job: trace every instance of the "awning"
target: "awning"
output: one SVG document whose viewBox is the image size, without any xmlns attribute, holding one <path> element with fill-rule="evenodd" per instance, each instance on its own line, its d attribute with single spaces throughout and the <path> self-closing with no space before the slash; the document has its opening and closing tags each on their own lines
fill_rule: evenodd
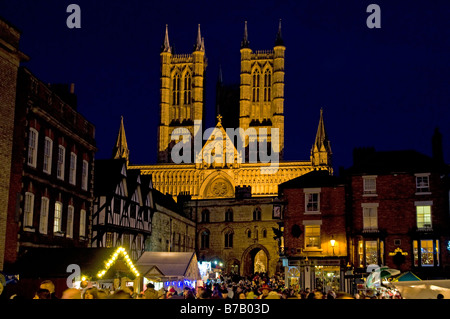
<svg viewBox="0 0 450 319">
<path fill-rule="evenodd" d="M 403 281 L 419 281 L 422 280 L 413 273 L 409 271 L 408 271 L 393 279 L 392 282 Z"/>
<path fill-rule="evenodd" d="M 422 280 L 420 281 L 405 281 L 391 282 L 392 285 L 399 290 L 401 294 L 404 299 L 436 299 L 438 294 L 442 294 L 445 299 L 450 299 L 450 280 Z"/>
</svg>

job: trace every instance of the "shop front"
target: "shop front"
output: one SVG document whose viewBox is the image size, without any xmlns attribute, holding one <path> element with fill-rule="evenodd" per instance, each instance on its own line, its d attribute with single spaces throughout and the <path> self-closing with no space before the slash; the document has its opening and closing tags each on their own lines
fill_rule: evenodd
<svg viewBox="0 0 450 319">
<path fill-rule="evenodd" d="M 338 291 L 345 291 L 344 274 L 345 276 L 345 261 L 340 259 L 335 259 L 329 258 L 325 259 L 315 258 L 300 258 L 296 259 L 284 259 L 285 273 L 285 281 L 287 286 L 295 290 L 308 289 L 312 290 L 317 289 L 325 293 L 331 290 Z"/>
</svg>

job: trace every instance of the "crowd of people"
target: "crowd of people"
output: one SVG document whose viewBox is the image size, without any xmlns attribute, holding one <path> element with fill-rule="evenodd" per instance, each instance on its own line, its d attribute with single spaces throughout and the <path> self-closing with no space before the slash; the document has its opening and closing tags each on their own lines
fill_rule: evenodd
<svg viewBox="0 0 450 319">
<path fill-rule="evenodd" d="M 144 291 L 140 292 L 136 292 L 133 287 L 122 287 L 113 291 L 89 285 L 79 288 L 69 288 L 62 292 L 61 296 L 55 296 L 55 285 L 49 280 L 43 281 L 35 292 L 34 299 L 227 299 L 231 300 L 242 299 L 384 299 L 388 298 L 400 300 L 401 296 L 393 296 L 387 297 L 383 295 L 366 295 L 362 293 L 352 295 L 341 291 L 335 291 L 331 289 L 325 292 L 318 289 L 302 289 L 286 287 L 282 276 L 275 275 L 269 278 L 265 273 L 257 274 L 245 277 L 233 276 L 221 276 L 216 280 L 206 281 L 203 286 L 199 286 L 195 288 L 185 287 L 181 290 L 177 290 L 171 286 L 157 290 L 152 282 L 147 284 Z"/>
</svg>

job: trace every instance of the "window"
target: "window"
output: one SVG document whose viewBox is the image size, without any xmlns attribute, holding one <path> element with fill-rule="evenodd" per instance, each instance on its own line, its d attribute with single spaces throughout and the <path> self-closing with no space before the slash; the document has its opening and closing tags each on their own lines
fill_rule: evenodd
<svg viewBox="0 0 450 319">
<path fill-rule="evenodd" d="M 378 204 L 363 204 L 363 229 L 366 230 L 376 230 L 378 229 L 378 225 L 377 208 Z"/>
<path fill-rule="evenodd" d="M 44 152 L 43 171 L 46 173 L 51 174 L 52 157 L 52 153 L 53 141 L 48 137 L 46 137 L 45 140 L 44 148 Z"/>
<path fill-rule="evenodd" d="M 228 222 L 232 222 L 233 220 L 233 213 L 232 209 L 227 209 L 227 211 L 225 213 L 225 221 Z"/>
<path fill-rule="evenodd" d="M 420 229 L 426 228 L 430 228 L 432 227 L 431 218 L 431 206 L 421 206 L 417 205 L 416 208 L 417 228 Z"/>
<path fill-rule="evenodd" d="M 267 236 L 267 230 L 265 229 L 264 228 L 262 232 L 263 238 L 266 238 Z"/>
<path fill-rule="evenodd" d="M 210 235 L 209 231 L 206 230 L 201 233 L 201 241 L 200 245 L 201 249 L 208 249 L 209 247 L 209 237 Z"/>
<path fill-rule="evenodd" d="M 419 193 L 426 193 L 430 192 L 429 178 L 429 174 L 417 174 L 416 177 L 416 192 Z"/>
<path fill-rule="evenodd" d="M 253 211 L 253 220 L 256 221 L 260 221 L 261 219 L 261 210 L 259 207 L 257 208 Z"/>
<path fill-rule="evenodd" d="M 259 70 L 255 70 L 253 73 L 252 92 L 252 101 L 255 102 L 259 102 L 259 96 L 260 88 L 259 90 L 260 84 L 260 75 Z"/>
<path fill-rule="evenodd" d="M 378 264 L 378 254 L 377 241 L 373 240 L 374 241 L 365 241 L 365 245 L 366 265 L 374 264 Z"/>
<path fill-rule="evenodd" d="M 81 209 L 80 214 L 80 223 L 79 236 L 82 237 L 86 237 L 86 210 L 82 209 Z"/>
<path fill-rule="evenodd" d="M 71 238 L 73 237 L 73 229 L 74 211 L 74 207 L 71 205 L 69 205 L 68 208 L 67 218 L 66 233 L 66 237 Z"/>
<path fill-rule="evenodd" d="M 88 169 L 89 165 L 87 161 L 85 160 L 83 160 L 82 167 L 82 185 L 81 185 L 83 190 L 88 190 Z"/>
<path fill-rule="evenodd" d="M 76 183 L 76 168 L 77 156 L 75 153 L 71 152 L 70 157 L 70 162 L 69 179 L 69 183 L 73 184 L 74 186 Z"/>
<path fill-rule="evenodd" d="M 271 72 L 268 68 L 264 73 L 264 101 L 266 102 L 271 100 L 271 83 L 272 85 L 271 78 Z"/>
<path fill-rule="evenodd" d="M 364 194 L 376 194 L 376 177 L 372 176 L 364 176 L 363 178 L 363 182 Z"/>
<path fill-rule="evenodd" d="M 42 196 L 41 201 L 40 217 L 39 232 L 42 234 L 47 234 L 48 224 L 48 218 L 49 204 L 49 200 L 47 197 L 43 197 Z"/>
<path fill-rule="evenodd" d="M 33 226 L 33 220 L 34 200 L 34 194 L 29 192 L 25 192 L 24 211 L 24 217 L 23 226 L 27 228 L 32 228 Z"/>
<path fill-rule="evenodd" d="M 203 210 L 201 216 L 201 222 L 207 222 L 205 223 L 209 222 L 210 218 L 209 219 L 210 215 L 209 217 L 210 214 L 208 210 Z"/>
<path fill-rule="evenodd" d="M 57 202 L 55 203 L 54 220 L 54 224 L 53 231 L 54 233 L 58 233 L 61 232 L 62 211 L 62 204 L 61 202 Z"/>
<path fill-rule="evenodd" d="M 225 233 L 225 248 L 232 248 L 233 246 L 233 232 L 231 231 L 227 231 L 229 232 Z"/>
<path fill-rule="evenodd" d="M 59 145 L 58 149 L 58 153 L 57 172 L 57 178 L 62 179 L 63 181 L 64 177 L 65 159 L 65 148 L 61 145 Z"/>
<path fill-rule="evenodd" d="M 306 193 L 305 195 L 306 209 L 305 207 L 306 212 L 319 212 L 319 193 Z"/>
<path fill-rule="evenodd" d="M 320 237 L 320 225 L 305 225 L 305 244 L 306 248 L 321 248 Z"/>
<path fill-rule="evenodd" d="M 179 74 L 175 74 L 173 78 L 173 83 L 172 87 L 173 93 L 173 105 L 179 105 L 180 103 L 180 76 Z"/>
<path fill-rule="evenodd" d="M 251 238 L 251 234 L 252 234 L 250 229 L 248 229 L 247 232 L 247 237 L 250 238 Z"/>
<path fill-rule="evenodd" d="M 424 239 L 420 240 L 413 240 L 414 266 L 419 267 L 417 266 L 430 267 L 439 266 L 439 241 L 431 239 Z"/>
<path fill-rule="evenodd" d="M 186 73 L 184 80 L 184 104 L 191 104 L 191 77 L 190 73 Z"/>
<path fill-rule="evenodd" d="M 28 147 L 28 156 L 27 161 L 28 165 L 32 167 L 36 167 L 37 161 L 37 157 L 38 137 L 38 132 L 34 128 L 30 128 L 29 130 Z"/>
<path fill-rule="evenodd" d="M 113 233 L 109 232 L 106 233 L 105 242 L 105 246 L 106 248 L 110 248 L 113 247 Z"/>
</svg>

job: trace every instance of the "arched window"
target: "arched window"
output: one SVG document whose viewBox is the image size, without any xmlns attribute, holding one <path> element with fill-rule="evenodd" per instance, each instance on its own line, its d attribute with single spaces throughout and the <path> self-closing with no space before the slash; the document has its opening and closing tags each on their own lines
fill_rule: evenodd
<svg viewBox="0 0 450 319">
<path fill-rule="evenodd" d="M 210 232 L 207 230 L 203 230 L 200 236 L 201 243 L 200 241 L 200 249 L 208 249 L 209 247 L 210 236 Z"/>
<path fill-rule="evenodd" d="M 227 211 L 225 213 L 225 222 L 232 222 L 233 220 L 233 210 L 230 208 L 231 209 L 227 209 Z"/>
<path fill-rule="evenodd" d="M 180 76 L 177 72 L 173 77 L 172 89 L 173 95 L 173 105 L 179 105 L 180 103 Z"/>
<path fill-rule="evenodd" d="M 253 77 L 252 88 L 252 101 L 255 102 L 259 102 L 260 77 L 260 73 L 258 69 L 255 69 L 252 76 Z"/>
<path fill-rule="evenodd" d="M 184 104 L 191 104 L 191 82 L 192 82 L 190 73 L 188 71 L 185 75 L 184 80 Z"/>
<path fill-rule="evenodd" d="M 263 229 L 262 234 L 263 238 L 266 238 L 267 236 L 267 230 L 265 229 Z"/>
<path fill-rule="evenodd" d="M 261 219 L 261 210 L 259 207 L 257 208 L 253 211 L 253 220 L 256 221 L 260 221 Z"/>
<path fill-rule="evenodd" d="M 210 220 L 209 215 L 210 215 L 209 211 L 205 209 L 205 210 L 202 211 L 201 216 L 201 222 L 208 223 Z"/>
<path fill-rule="evenodd" d="M 251 238 L 251 236 L 252 234 L 250 229 L 247 229 L 246 234 L 247 232 L 247 237 L 250 238 Z"/>
<path fill-rule="evenodd" d="M 232 231 L 230 230 L 225 233 L 225 243 L 224 247 L 227 248 L 232 248 L 233 246 L 233 235 L 234 235 Z"/>
<path fill-rule="evenodd" d="M 271 97 L 271 71 L 268 69 L 266 69 L 264 73 L 264 100 L 265 102 L 270 101 Z"/>
</svg>

